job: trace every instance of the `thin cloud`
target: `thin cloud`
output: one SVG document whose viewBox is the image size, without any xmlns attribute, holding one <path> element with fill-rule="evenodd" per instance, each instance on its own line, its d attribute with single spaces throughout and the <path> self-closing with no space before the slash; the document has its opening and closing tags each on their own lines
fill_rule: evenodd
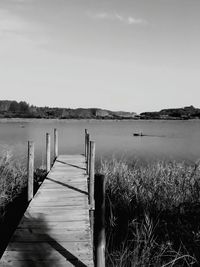
<svg viewBox="0 0 200 267">
<path fill-rule="evenodd" d="M 1 9 L 0 12 L 0 31 L 1 33 L 16 32 L 20 31 L 25 28 L 25 24 L 24 24 L 23 20 L 9 12 L 10 11 L 6 10 Z"/>
<path fill-rule="evenodd" d="M 28 42 L 29 42 L 29 46 L 31 44 L 38 46 L 44 45 L 47 42 L 45 37 L 37 28 L 37 27 L 25 20 L 21 17 L 7 9 L 0 9 L 0 45 L 2 45 L 2 41 L 6 42 L 6 40 L 8 41 L 12 40 L 13 44 L 19 41 Z"/>
<path fill-rule="evenodd" d="M 122 23 L 130 25 L 143 24 L 147 24 L 147 21 L 141 18 L 137 18 L 130 16 L 124 16 L 115 12 L 113 13 L 101 12 L 103 13 L 99 13 L 93 14 L 89 13 L 88 15 L 94 19 L 105 20 L 118 21 Z"/>
<path fill-rule="evenodd" d="M 22 4 L 20 3 L 24 4 L 25 2 L 25 4 L 33 1 L 31 0 L 10 0 L 11 3 L 18 3 Z"/>
</svg>

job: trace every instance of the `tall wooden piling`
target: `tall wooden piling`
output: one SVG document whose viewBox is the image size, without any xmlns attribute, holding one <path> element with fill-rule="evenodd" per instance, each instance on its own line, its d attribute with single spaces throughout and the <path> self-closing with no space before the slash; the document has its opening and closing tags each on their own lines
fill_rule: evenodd
<svg viewBox="0 0 200 267">
<path fill-rule="evenodd" d="M 54 162 L 58 156 L 58 130 L 56 129 L 54 129 Z"/>
<path fill-rule="evenodd" d="M 95 143 L 94 141 L 90 141 L 90 149 L 89 166 L 89 203 L 92 208 L 94 208 L 94 183 L 95 167 Z"/>
<path fill-rule="evenodd" d="M 89 130 L 85 129 L 85 154 L 84 152 L 86 160 L 87 162 L 87 137 L 88 131 Z"/>
<path fill-rule="evenodd" d="M 50 142 L 50 135 L 48 132 L 46 135 L 46 168 L 47 174 L 50 170 L 51 166 L 51 157 Z"/>
<path fill-rule="evenodd" d="M 91 229 L 92 239 L 93 240 L 94 231 L 94 212 L 95 208 L 94 193 L 94 184 L 95 166 L 95 143 L 94 141 L 90 141 L 90 150 L 89 173 L 89 197 L 90 211 L 89 209 L 90 215 L 90 223 Z M 92 243 L 94 242 L 92 240 Z"/>
<path fill-rule="evenodd" d="M 86 163 L 87 161 L 86 168 L 87 174 L 89 174 L 89 167 L 90 153 L 90 134 L 87 134 L 87 159 Z"/>
<path fill-rule="evenodd" d="M 32 200 L 34 193 L 34 145 L 33 141 L 28 141 L 28 168 L 27 172 L 28 176 L 28 202 Z"/>
<path fill-rule="evenodd" d="M 105 267 L 105 247 L 106 243 L 105 232 L 105 176 L 100 174 L 96 175 L 95 176 L 95 255 L 96 267 Z"/>
</svg>

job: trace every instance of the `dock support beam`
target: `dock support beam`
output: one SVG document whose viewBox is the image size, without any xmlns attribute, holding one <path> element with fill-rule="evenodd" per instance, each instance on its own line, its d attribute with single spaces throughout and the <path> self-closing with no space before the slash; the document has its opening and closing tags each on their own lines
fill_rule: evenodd
<svg viewBox="0 0 200 267">
<path fill-rule="evenodd" d="M 28 176 L 28 202 L 32 200 L 34 193 L 34 145 L 33 141 L 28 141 L 28 168 L 27 172 Z"/>
<path fill-rule="evenodd" d="M 51 162 L 50 164 L 51 160 L 51 156 L 50 143 L 50 135 L 48 132 L 46 135 L 46 169 L 47 173 L 49 172 L 51 167 Z"/>
<path fill-rule="evenodd" d="M 58 130 L 56 129 L 54 129 L 54 161 L 57 159 L 58 155 Z"/>
<path fill-rule="evenodd" d="M 96 174 L 95 177 L 95 237 L 95 255 L 96 267 L 105 267 L 105 247 L 106 243 L 105 232 L 105 176 L 100 174 Z"/>
</svg>

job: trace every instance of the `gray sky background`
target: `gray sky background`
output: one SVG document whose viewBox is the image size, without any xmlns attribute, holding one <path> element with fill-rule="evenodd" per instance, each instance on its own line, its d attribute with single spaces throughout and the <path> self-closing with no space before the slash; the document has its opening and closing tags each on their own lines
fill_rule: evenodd
<svg viewBox="0 0 200 267">
<path fill-rule="evenodd" d="M 123 110 L 140 112 L 160 109 L 170 107 L 180 107 L 188 105 L 199 107 L 200 87 L 200 0 L 194 0 L 0 0 L 0 85 L 1 99 L 7 99 L 24 100 L 32 104 L 40 106 L 81 107 L 98 107 L 116 110 Z"/>
</svg>

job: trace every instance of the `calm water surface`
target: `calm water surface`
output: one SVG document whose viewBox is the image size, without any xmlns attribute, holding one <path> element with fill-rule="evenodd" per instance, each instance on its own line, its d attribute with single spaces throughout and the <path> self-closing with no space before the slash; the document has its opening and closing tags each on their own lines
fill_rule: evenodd
<svg viewBox="0 0 200 267">
<path fill-rule="evenodd" d="M 200 120 L 188 121 L 112 121 L 77 120 L 11 120 L 0 120 L 0 147 L 1 151 L 8 150 L 14 151 L 14 155 L 21 158 L 27 154 L 27 141 L 32 139 L 35 143 L 36 163 L 37 167 L 45 163 L 45 136 L 46 132 L 51 133 L 51 139 L 53 144 L 53 129 L 57 128 L 59 132 L 59 154 L 75 154 L 84 152 L 84 129 L 87 128 L 91 134 L 92 139 L 96 141 L 96 146 L 97 158 L 106 157 L 125 157 L 129 159 L 141 159 L 147 161 L 162 159 L 194 162 L 200 159 Z M 138 137 L 134 137 L 132 133 L 141 131 L 148 136 Z"/>
</svg>

